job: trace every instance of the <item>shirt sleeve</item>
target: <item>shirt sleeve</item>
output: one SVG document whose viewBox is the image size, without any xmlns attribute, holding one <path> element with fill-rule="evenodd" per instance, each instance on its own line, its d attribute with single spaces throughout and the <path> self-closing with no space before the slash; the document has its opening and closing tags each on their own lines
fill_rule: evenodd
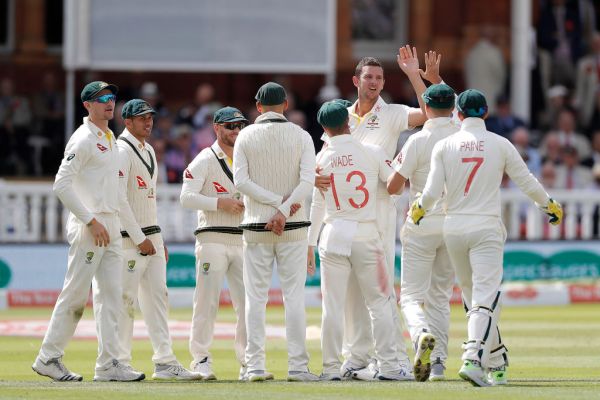
<svg viewBox="0 0 600 400">
<path fill-rule="evenodd" d="M 310 212 L 310 220 L 311 224 L 308 231 L 308 246 L 316 246 L 318 241 L 319 236 L 326 211 L 326 206 L 324 198 L 320 191 L 314 187 L 313 191 L 311 207 Z"/>
<path fill-rule="evenodd" d="M 199 158 L 196 158 L 186 169 L 183 174 L 183 181 L 182 190 L 180 196 L 180 203 L 184 208 L 209 211 L 216 211 L 218 208 L 218 198 L 206 196 L 200 193 L 206 180 L 206 174 L 207 168 L 203 166 Z"/>
<path fill-rule="evenodd" d="M 378 162 L 379 176 L 380 181 L 387 185 L 387 180 L 394 172 L 391 166 L 391 160 L 388 159 L 387 156 L 381 147 L 377 147 L 375 151 L 376 158 Z"/>
<path fill-rule="evenodd" d="M 421 206 L 426 210 L 430 209 L 442 195 L 445 182 L 445 170 L 442 158 L 443 156 L 444 141 L 440 141 L 434 146 L 431 158 L 431 167 L 421 198 Z"/>
<path fill-rule="evenodd" d="M 268 190 L 263 188 L 250 179 L 248 161 L 245 154 L 244 148 L 245 144 L 243 138 L 238 136 L 234 148 L 233 166 L 234 186 L 242 193 L 248 196 L 258 202 L 278 208 L 282 203 L 283 197 Z M 312 170 L 314 180 L 314 169 L 313 172 Z"/>
<path fill-rule="evenodd" d="M 507 140 L 502 142 L 505 148 L 506 156 L 505 172 L 510 177 L 520 190 L 538 204 L 542 206 L 546 206 L 549 200 L 549 196 L 539 182 L 528 169 L 524 161 L 514 146 Z"/>
<path fill-rule="evenodd" d="M 128 150 L 120 146 L 118 147 L 119 160 L 119 207 L 120 209 L 119 216 L 123 229 L 128 233 L 134 244 L 138 245 L 142 243 L 146 238 L 139 225 L 131 208 L 128 196 L 128 184 L 131 168 L 131 159 L 130 161 Z"/>
<path fill-rule="evenodd" d="M 67 143 L 64 156 L 55 179 L 53 190 L 56 195 L 68 210 L 72 213 L 82 222 L 86 224 L 90 222 L 94 217 L 93 215 L 80 200 L 73 188 L 73 180 L 79 174 L 86 164 L 91 156 L 91 153 L 87 141 L 75 139 Z"/>
<path fill-rule="evenodd" d="M 316 159 L 313 141 L 308 133 L 304 132 L 303 135 L 303 149 L 300 162 L 300 179 L 299 183 L 284 203 L 279 206 L 278 208 L 284 216 L 289 217 L 291 205 L 295 203 L 302 203 L 310 194 L 314 186 L 315 179 Z"/>
<path fill-rule="evenodd" d="M 410 176 L 413 175 L 417 167 L 418 162 L 416 141 L 414 135 L 409 138 L 400 151 L 394 160 L 392 164 L 392 168 L 406 179 L 410 179 Z"/>
</svg>

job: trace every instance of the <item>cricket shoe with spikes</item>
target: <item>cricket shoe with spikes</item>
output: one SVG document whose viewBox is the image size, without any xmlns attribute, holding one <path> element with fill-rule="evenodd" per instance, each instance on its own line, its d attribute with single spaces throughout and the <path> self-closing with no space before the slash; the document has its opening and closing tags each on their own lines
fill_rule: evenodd
<svg viewBox="0 0 600 400">
<path fill-rule="evenodd" d="M 487 376 L 489 383 L 493 386 L 504 385 L 508 385 L 506 367 L 504 364 L 503 366 L 495 368 L 489 368 Z"/>
<path fill-rule="evenodd" d="M 61 357 L 50 359 L 46 362 L 43 362 L 38 356 L 32 366 L 33 370 L 40 375 L 48 377 L 56 381 L 65 382 L 82 381 L 83 377 L 80 375 L 69 371 L 63 363 Z"/>
<path fill-rule="evenodd" d="M 459 376 L 464 380 L 470 382 L 473 386 L 482 387 L 487 387 L 491 385 L 487 378 L 486 374 L 478 361 L 472 360 L 465 360 L 462 366 L 459 371 Z"/>
<path fill-rule="evenodd" d="M 421 382 L 427 381 L 431 371 L 431 353 L 435 346 L 435 338 L 430 332 L 422 332 L 419 336 L 416 346 L 416 352 L 413 364 L 413 370 L 416 381 Z"/>
</svg>

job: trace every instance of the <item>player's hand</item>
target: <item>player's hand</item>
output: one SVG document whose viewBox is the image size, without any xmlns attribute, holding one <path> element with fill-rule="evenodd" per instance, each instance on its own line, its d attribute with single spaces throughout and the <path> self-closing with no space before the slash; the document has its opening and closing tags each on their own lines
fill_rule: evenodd
<svg viewBox="0 0 600 400">
<path fill-rule="evenodd" d="M 137 246 L 139 250 L 141 255 L 145 256 L 152 255 L 156 254 L 156 250 L 153 244 L 150 240 L 150 239 L 146 238 L 144 241 Z"/>
<path fill-rule="evenodd" d="M 323 196 L 323 193 L 327 191 L 331 185 L 331 180 L 330 176 L 321 175 L 322 168 L 321 167 L 317 167 L 316 171 L 315 180 L 315 186 L 321 193 Z"/>
<path fill-rule="evenodd" d="M 169 255 L 168 250 L 166 245 L 164 245 L 164 252 L 165 258 L 165 262 L 168 263 L 169 257 Z"/>
<path fill-rule="evenodd" d="M 217 209 L 222 210 L 228 213 L 236 215 L 242 213 L 244 210 L 244 203 L 239 200 L 231 198 L 218 198 Z"/>
<path fill-rule="evenodd" d="M 307 272 L 309 276 L 313 276 L 315 274 L 316 270 L 316 264 L 314 246 L 308 246 L 307 261 Z"/>
<path fill-rule="evenodd" d="M 275 234 L 279 236 L 283 234 L 285 226 L 286 218 L 282 212 L 277 210 L 277 213 L 269 220 L 265 226 L 265 229 L 271 231 Z"/>
<path fill-rule="evenodd" d="M 425 65 L 425 71 L 419 70 L 422 78 L 434 84 L 438 84 L 442 82 L 441 75 L 440 77 L 439 71 L 441 59 L 441 54 L 438 54 L 434 51 L 430 51 L 424 55 Z"/>
<path fill-rule="evenodd" d="M 415 74 L 419 74 L 420 69 L 419 64 L 416 47 L 411 48 L 409 45 L 403 46 L 405 47 L 400 47 L 397 57 L 397 62 L 401 70 L 408 76 Z"/>
<path fill-rule="evenodd" d="M 563 210 L 561 204 L 550 198 L 548 204 L 544 207 L 542 207 L 542 211 L 543 211 L 550 217 L 549 224 L 556 225 L 560 224 L 563 218 Z"/>
<path fill-rule="evenodd" d="M 290 216 L 292 216 L 302 207 L 301 204 L 297 203 L 293 203 L 290 207 Z"/>
<path fill-rule="evenodd" d="M 94 218 L 93 218 L 88 225 L 92 235 L 94 237 L 95 245 L 99 247 L 107 247 L 110 243 L 110 239 L 109 234 L 103 224 L 102 224 Z"/>
<path fill-rule="evenodd" d="M 425 215 L 425 211 L 420 204 L 420 199 L 417 198 L 412 204 L 409 211 L 409 215 L 413 221 L 418 226 L 420 222 Z"/>
</svg>

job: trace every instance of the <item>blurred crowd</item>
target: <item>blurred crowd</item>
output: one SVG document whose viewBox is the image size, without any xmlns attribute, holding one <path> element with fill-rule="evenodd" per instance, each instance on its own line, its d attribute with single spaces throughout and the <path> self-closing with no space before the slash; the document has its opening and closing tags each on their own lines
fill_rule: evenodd
<svg viewBox="0 0 600 400">
<path fill-rule="evenodd" d="M 531 122 L 523 121 L 511 111 L 509 87 L 509 64 L 500 47 L 493 27 L 482 27 L 478 40 L 470 49 L 464 58 L 464 83 L 466 87 L 480 89 L 485 93 L 490 105 L 490 115 L 486 122 L 488 129 L 511 140 L 520 152 L 531 170 L 548 189 L 600 189 L 600 34 L 597 30 L 593 3 L 589 0 L 550 0 L 541 2 L 536 29 L 531 32 L 532 61 L 531 68 Z M 65 102 L 63 89 L 58 87 L 56 77 L 49 72 L 43 78 L 40 91 L 29 98 L 18 94 L 11 79 L 5 78 L 0 81 L 0 170 L 0 176 L 51 176 L 55 173 L 64 149 L 64 118 Z M 155 148 L 160 168 L 159 179 L 163 182 L 176 183 L 182 180 L 182 172 L 195 155 L 215 140 L 212 124 L 212 112 L 225 105 L 219 103 L 213 86 L 206 82 L 198 84 L 193 98 L 177 107 L 163 103 L 160 87 L 149 80 L 137 88 L 129 88 L 117 103 L 112 128 L 117 133 L 122 132 L 121 107 L 128 98 L 139 97 L 145 99 L 157 110 L 151 142 Z M 342 94 L 336 86 L 323 86 L 313 101 L 297 104 L 291 91 L 287 118 L 311 132 L 317 149 L 321 147 L 321 130 L 316 121 L 316 112 L 322 102 L 335 98 L 346 97 L 353 101 L 352 94 Z M 406 82 L 398 87 L 387 86 L 382 95 L 386 101 L 418 106 L 410 84 Z M 236 104 L 252 122 L 257 113 L 250 98 L 245 107 Z"/>
</svg>

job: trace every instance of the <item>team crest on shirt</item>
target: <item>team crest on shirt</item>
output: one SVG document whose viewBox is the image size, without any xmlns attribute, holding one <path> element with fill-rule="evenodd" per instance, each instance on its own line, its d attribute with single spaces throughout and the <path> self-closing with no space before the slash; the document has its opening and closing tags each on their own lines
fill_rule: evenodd
<svg viewBox="0 0 600 400">
<path fill-rule="evenodd" d="M 155 189 L 151 187 L 147 196 L 147 198 L 152 199 L 155 197 L 154 190 Z"/>
<path fill-rule="evenodd" d="M 135 260 L 129 260 L 127 264 L 128 269 L 129 270 L 127 271 L 131 273 L 135 271 L 134 270 L 136 262 Z"/>
<path fill-rule="evenodd" d="M 217 194 L 227 194 L 229 193 L 225 187 L 224 187 L 219 183 L 215 181 L 212 182 Z"/>
<path fill-rule="evenodd" d="M 210 267 L 210 263 L 203 263 L 202 268 L 203 269 L 203 273 L 204 275 L 208 275 Z"/>
<path fill-rule="evenodd" d="M 94 252 L 90 252 L 92 251 L 86 253 L 86 255 L 85 260 L 86 264 L 91 264 L 92 260 L 94 256 Z"/>
<path fill-rule="evenodd" d="M 101 144 L 99 143 L 97 143 L 97 148 L 103 153 L 107 151 L 109 149 L 107 148 Z"/>
<path fill-rule="evenodd" d="M 371 115 L 367 120 L 367 124 L 366 122 L 367 128 L 372 129 L 379 128 L 379 120 L 378 115 Z"/>
<path fill-rule="evenodd" d="M 138 185 L 138 189 L 146 189 L 148 188 L 146 183 L 141 176 L 136 176 L 137 183 Z"/>
<path fill-rule="evenodd" d="M 189 179 L 194 179 L 192 174 L 191 173 L 188 169 L 185 169 L 184 174 L 184 178 Z"/>
</svg>

